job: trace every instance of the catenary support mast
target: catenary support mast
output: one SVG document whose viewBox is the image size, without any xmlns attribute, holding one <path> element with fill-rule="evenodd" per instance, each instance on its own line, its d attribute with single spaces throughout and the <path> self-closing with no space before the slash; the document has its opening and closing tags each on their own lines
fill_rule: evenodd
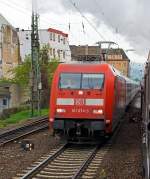
<svg viewBox="0 0 150 179">
<path fill-rule="evenodd" d="M 32 27 L 31 38 L 31 72 L 31 114 L 33 117 L 36 109 L 40 115 L 40 108 L 41 84 L 41 77 L 39 61 L 39 50 L 40 46 L 39 43 L 38 26 L 38 20 L 39 16 L 36 9 L 37 9 L 37 6 L 35 0 L 33 0 L 32 3 L 33 10 L 32 11 L 32 22 L 31 29 Z"/>
</svg>

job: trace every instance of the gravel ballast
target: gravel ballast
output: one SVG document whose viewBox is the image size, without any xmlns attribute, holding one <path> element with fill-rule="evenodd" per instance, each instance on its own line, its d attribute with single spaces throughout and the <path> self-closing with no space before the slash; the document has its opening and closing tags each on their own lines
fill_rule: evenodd
<svg viewBox="0 0 150 179">
<path fill-rule="evenodd" d="M 20 143 L 11 143 L 5 146 L 0 148 L 0 179 L 9 179 L 16 176 L 17 173 L 21 173 L 22 171 L 23 170 L 30 166 L 32 163 L 36 161 L 42 156 L 49 153 L 49 151 L 57 145 L 59 144 L 59 140 L 52 137 L 49 131 L 47 130 L 42 132 L 41 132 L 27 137 L 26 139 L 30 139 L 29 140 L 34 143 L 34 149 L 30 151 L 26 151 L 22 148 Z"/>
<path fill-rule="evenodd" d="M 140 131 L 141 131 L 140 125 L 141 125 L 139 109 L 132 108 L 131 107 L 124 117 L 124 122 L 115 138 L 111 147 L 106 154 L 103 159 L 97 172 L 97 179 L 142 179 L 142 164 L 141 141 L 141 135 Z M 0 179 L 10 179 L 20 173 L 28 167 L 35 162 L 41 157 L 49 153 L 52 148 L 59 145 L 60 141 L 52 136 L 49 130 L 45 130 L 45 131 L 34 134 L 25 138 L 30 140 L 34 145 L 34 149 L 30 151 L 26 151 L 22 149 L 20 143 L 11 143 L 5 146 L 0 148 Z"/>
<path fill-rule="evenodd" d="M 140 123 L 141 125 L 139 110 L 135 109 L 135 110 L 131 108 L 127 113 L 123 120 L 125 120 L 113 142 L 113 143 L 109 150 L 107 154 L 105 155 L 97 174 L 97 178 L 116 179 L 142 179 L 142 160 L 141 141 L 141 137 L 140 130 L 141 132 Z"/>
</svg>

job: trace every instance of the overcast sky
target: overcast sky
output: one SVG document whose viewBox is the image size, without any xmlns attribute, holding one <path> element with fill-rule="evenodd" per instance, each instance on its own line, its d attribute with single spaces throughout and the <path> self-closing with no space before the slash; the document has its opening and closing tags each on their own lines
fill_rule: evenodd
<svg viewBox="0 0 150 179">
<path fill-rule="evenodd" d="M 136 50 L 133 52 L 129 51 L 127 54 L 131 60 L 137 62 L 142 62 L 141 63 L 146 61 L 150 45 L 150 22 L 149 24 L 150 14 L 149 8 L 150 6 L 150 0 L 37 0 L 38 2 L 36 7 L 40 15 L 40 20 L 39 24 L 40 28 L 46 28 L 50 27 L 58 29 L 63 31 L 69 34 L 69 40 L 70 44 L 74 44 L 78 45 L 87 44 L 92 45 L 101 40 L 114 41 L 120 45 L 118 46 L 125 50 L 132 49 Z M 0 0 L 0 13 L 15 27 L 26 29 L 30 28 L 31 24 L 32 0 Z M 73 5 L 75 2 L 75 8 Z M 69 22 L 70 24 L 70 30 L 69 27 Z M 81 14 L 78 12 L 80 10 Z M 94 26 L 96 30 L 93 29 Z M 89 22 L 88 24 L 87 19 Z"/>
</svg>

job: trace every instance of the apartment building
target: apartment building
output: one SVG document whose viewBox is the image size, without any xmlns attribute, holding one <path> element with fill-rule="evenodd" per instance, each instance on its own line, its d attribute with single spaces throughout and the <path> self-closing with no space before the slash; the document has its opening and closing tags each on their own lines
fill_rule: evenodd
<svg viewBox="0 0 150 179">
<path fill-rule="evenodd" d="M 129 65 L 130 61 L 126 54 L 125 53 L 123 49 L 117 48 L 115 49 L 101 48 L 98 46 L 86 46 L 88 45 L 82 46 L 78 46 L 72 45 L 70 46 L 71 52 L 71 56 L 72 60 L 77 61 L 81 61 L 85 62 L 87 61 L 92 62 L 97 61 L 102 62 L 100 61 L 108 63 L 113 66 L 123 74 L 123 75 L 128 76 L 129 76 Z"/>
<path fill-rule="evenodd" d="M 42 47 L 44 45 L 48 45 L 49 49 L 49 55 L 50 59 L 51 59 L 55 58 L 60 60 L 62 62 L 69 62 L 71 59 L 71 53 L 69 45 L 68 36 L 69 35 L 59 30 L 53 29 L 54 28 L 50 28 L 48 29 L 40 29 L 39 32 L 39 37 L 40 47 Z M 31 54 L 31 30 L 25 30 L 23 29 L 18 31 L 19 38 L 20 42 L 20 51 L 21 59 L 24 60 L 26 55 Z"/>
</svg>

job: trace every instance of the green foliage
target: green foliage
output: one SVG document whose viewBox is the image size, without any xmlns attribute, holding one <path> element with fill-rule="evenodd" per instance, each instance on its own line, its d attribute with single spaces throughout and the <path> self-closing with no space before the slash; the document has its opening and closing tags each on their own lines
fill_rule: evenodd
<svg viewBox="0 0 150 179">
<path fill-rule="evenodd" d="M 54 71 L 55 71 L 59 63 L 59 60 L 54 58 L 50 60 L 48 55 L 49 49 L 49 48 L 46 44 L 45 47 L 44 45 L 40 51 L 40 58 L 39 58 L 42 82 L 42 86 L 45 86 L 46 88 L 50 86 L 52 81 Z M 21 64 L 13 69 L 12 71 L 13 77 L 14 75 L 13 79 L 7 80 L 8 79 L 4 79 L 4 80 L 13 82 L 11 83 L 16 83 L 23 87 L 26 86 L 26 87 L 29 86 L 30 75 L 31 67 L 31 56 L 29 55 L 25 57 L 25 61 Z"/>
<path fill-rule="evenodd" d="M 15 83 L 19 84 L 21 86 L 27 86 L 29 83 L 30 76 L 31 66 L 31 56 L 29 55 L 25 57 L 25 61 L 21 64 L 14 68 L 12 71 L 14 78 L 13 76 L 12 82 Z"/>
<path fill-rule="evenodd" d="M 30 119 L 30 115 L 31 111 L 29 110 L 26 110 L 18 112 L 15 114 L 10 115 L 10 117 L 4 120 L 0 120 L 0 128 L 5 127 L 11 124 L 15 124 L 24 122 Z M 47 109 L 42 109 L 41 112 L 42 117 L 44 115 L 48 115 L 48 111 L 50 110 Z M 37 114 L 39 113 L 37 112 L 36 111 L 35 116 L 39 116 Z"/>
<path fill-rule="evenodd" d="M 57 67 L 60 62 L 59 59 L 55 58 L 51 59 L 50 60 L 48 55 L 49 51 L 49 47 L 50 46 L 46 45 L 45 46 L 44 45 L 40 51 L 40 64 L 41 70 L 42 82 L 43 84 L 41 85 L 45 86 L 44 82 L 45 83 L 49 84 L 48 85 L 48 87 L 50 86 L 52 81 L 53 75 Z M 47 86 L 46 87 L 47 89 Z"/>
<path fill-rule="evenodd" d="M 41 99 L 41 105 L 42 107 L 46 107 L 49 106 L 49 102 L 50 88 L 54 72 L 57 67 L 59 63 L 59 60 L 55 59 L 51 59 L 50 61 L 48 54 L 49 50 L 48 46 L 44 46 L 40 52 L 40 60 L 41 80 L 42 84 Z"/>
<path fill-rule="evenodd" d="M 58 59 L 52 59 L 49 63 L 47 67 L 48 79 L 49 84 L 51 85 L 53 76 L 56 69 L 60 62 Z"/>
<path fill-rule="evenodd" d="M 12 80 L 10 79 L 5 78 L 1 78 L 0 80 L 0 84 L 3 84 L 12 83 Z"/>
</svg>

